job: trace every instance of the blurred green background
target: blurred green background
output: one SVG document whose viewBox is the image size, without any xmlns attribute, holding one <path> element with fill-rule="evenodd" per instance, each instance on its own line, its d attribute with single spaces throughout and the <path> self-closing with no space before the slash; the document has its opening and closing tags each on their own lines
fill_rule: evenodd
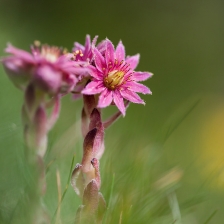
<svg viewBox="0 0 224 224">
<path fill-rule="evenodd" d="M 132 104 L 128 109 L 127 114 L 106 131 L 106 151 L 101 160 L 102 192 L 108 203 L 111 198 L 105 223 L 175 223 L 169 203 L 170 195 L 176 195 L 181 214 L 182 223 L 197 224 L 205 223 L 214 224 L 224 224 L 224 74 L 224 0 L 201 0 L 179 1 L 175 0 L 91 1 L 64 1 L 0 0 L 0 43 L 1 55 L 5 55 L 4 50 L 8 42 L 20 48 L 28 50 L 31 43 L 36 40 L 53 45 L 57 45 L 72 49 L 74 40 L 84 44 L 85 35 L 89 33 L 93 37 L 99 34 L 99 41 L 107 37 L 116 45 L 121 38 L 125 46 L 127 55 L 141 54 L 141 59 L 137 70 L 154 72 L 154 77 L 145 83 L 153 92 L 153 96 L 142 96 L 146 102 L 146 106 Z M 21 205 L 21 198 L 25 197 L 25 186 L 32 179 L 24 163 L 22 128 L 20 117 L 23 94 L 11 84 L 1 65 L 0 73 L 0 223 L 19 223 L 20 208 L 28 209 L 25 205 Z M 66 96 L 63 100 L 60 118 L 49 136 L 49 149 L 45 159 L 46 164 L 54 160 L 47 174 L 48 189 L 44 200 L 49 213 L 53 215 L 58 204 L 56 177 L 56 170 L 60 170 L 62 190 L 65 189 L 73 155 L 75 154 L 75 163 L 80 162 L 82 154 L 82 141 L 79 131 L 79 121 L 82 101 L 72 101 L 70 96 Z M 73 223 L 76 210 L 81 201 L 70 186 L 61 205 L 61 215 L 62 223 Z M 105 118 L 115 110 L 108 108 L 104 113 Z M 173 169 L 166 179 L 161 178 Z M 114 188 L 111 187 L 114 175 Z"/>
</svg>

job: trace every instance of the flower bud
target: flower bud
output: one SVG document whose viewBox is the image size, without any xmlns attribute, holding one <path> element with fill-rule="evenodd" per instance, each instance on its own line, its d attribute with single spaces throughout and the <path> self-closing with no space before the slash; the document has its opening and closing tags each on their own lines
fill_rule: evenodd
<svg viewBox="0 0 224 224">
<path fill-rule="evenodd" d="M 84 140 L 83 147 L 83 158 L 82 160 L 83 172 L 89 172 L 91 169 L 91 163 L 90 163 L 93 157 L 93 147 L 95 139 L 97 133 L 97 129 L 95 128 L 90 131 L 89 131 Z"/>
<path fill-rule="evenodd" d="M 96 181 L 94 179 L 90 181 L 90 182 L 86 187 L 84 191 L 83 198 L 83 205 L 85 205 L 85 206 L 84 210 L 89 214 L 93 214 L 97 211 L 98 207 L 99 198 L 98 197 L 98 189 Z"/>
</svg>

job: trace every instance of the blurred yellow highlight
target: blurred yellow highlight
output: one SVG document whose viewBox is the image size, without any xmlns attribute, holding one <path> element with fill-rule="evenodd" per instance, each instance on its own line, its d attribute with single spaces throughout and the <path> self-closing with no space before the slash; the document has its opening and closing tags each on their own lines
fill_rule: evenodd
<svg viewBox="0 0 224 224">
<path fill-rule="evenodd" d="M 200 146 L 201 144 L 200 150 L 203 150 L 200 155 L 200 161 L 203 162 L 203 167 L 202 172 L 208 179 L 210 183 L 208 184 L 213 188 L 217 188 L 224 189 L 224 104 L 221 105 L 219 104 L 215 107 L 212 106 L 210 111 L 207 114 L 206 119 L 204 119 L 204 123 L 201 127 L 200 142 Z M 224 103 L 224 98 L 223 101 Z"/>
</svg>

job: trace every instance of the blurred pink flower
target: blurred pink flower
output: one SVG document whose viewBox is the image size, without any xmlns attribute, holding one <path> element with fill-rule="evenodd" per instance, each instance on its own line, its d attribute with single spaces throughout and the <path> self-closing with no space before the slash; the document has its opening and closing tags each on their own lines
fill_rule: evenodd
<svg viewBox="0 0 224 224">
<path fill-rule="evenodd" d="M 24 89 L 26 88 L 28 84 L 32 84 L 43 91 L 51 94 L 64 93 L 70 92 L 74 87 L 78 80 L 78 76 L 85 72 L 83 68 L 79 66 L 79 64 L 75 63 L 68 58 L 63 49 L 54 46 L 42 45 L 37 41 L 31 48 L 31 53 L 21 50 L 10 45 L 6 48 L 6 52 L 12 54 L 6 57 L 1 60 L 7 73 L 9 77 L 17 87 Z"/>
<path fill-rule="evenodd" d="M 112 103 L 116 103 L 115 104 L 124 116 L 125 114 L 125 107 L 123 99 L 127 100 L 134 103 L 145 104 L 145 102 L 138 96 L 136 92 L 147 94 L 151 94 L 150 89 L 143 85 L 137 82 L 139 81 L 143 81 L 151 77 L 153 73 L 145 72 L 133 72 L 139 61 L 139 54 L 133 56 L 129 56 L 125 58 L 125 50 L 124 46 L 121 41 L 119 43 L 115 51 L 113 44 L 110 40 L 106 39 L 105 43 L 105 51 L 100 51 L 96 46 L 93 50 L 94 58 L 94 65 L 89 65 L 88 68 L 89 72 L 92 77 L 92 81 L 86 86 L 82 93 L 88 95 L 100 94 L 97 107 L 102 108 L 109 106 Z"/>
</svg>

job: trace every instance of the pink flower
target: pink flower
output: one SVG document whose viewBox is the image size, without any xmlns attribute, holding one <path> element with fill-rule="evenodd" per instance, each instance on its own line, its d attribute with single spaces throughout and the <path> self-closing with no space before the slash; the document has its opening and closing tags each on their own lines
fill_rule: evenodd
<svg viewBox="0 0 224 224">
<path fill-rule="evenodd" d="M 74 43 L 74 47 L 72 50 L 73 53 L 69 54 L 71 60 L 78 62 L 81 66 L 82 66 L 84 62 L 84 66 L 87 63 L 93 65 L 94 65 L 94 59 L 93 48 L 97 47 L 96 48 L 103 54 L 105 51 L 105 41 L 103 41 L 96 45 L 96 44 L 98 36 L 95 36 L 91 43 L 91 40 L 90 35 L 86 35 L 86 39 L 84 47 L 82 44 L 81 44 L 77 42 Z M 90 75 L 88 71 L 86 71 L 86 73 L 79 76 L 78 82 L 74 89 L 73 93 L 73 98 L 76 99 L 82 97 L 81 91 L 83 90 L 86 85 L 86 84 L 90 77 Z"/>
<path fill-rule="evenodd" d="M 119 43 L 115 51 L 113 44 L 110 40 L 106 39 L 105 44 L 106 48 L 105 52 L 101 52 L 96 48 L 93 49 L 94 57 L 94 62 L 95 66 L 91 65 L 88 66 L 89 72 L 92 77 L 92 81 L 86 86 L 82 93 L 88 95 L 100 94 L 97 107 L 102 108 L 109 106 L 112 102 L 116 105 L 123 115 L 125 115 L 125 110 L 124 99 L 134 103 L 145 104 L 145 102 L 140 98 L 136 92 L 147 94 L 152 94 L 149 88 L 137 82 L 139 81 L 143 81 L 151 77 L 153 73 L 145 72 L 133 72 L 139 61 L 139 54 L 129 57 L 129 56 L 125 58 L 125 51 L 124 46 L 121 41 Z"/>
<path fill-rule="evenodd" d="M 77 42 L 74 43 L 74 48 L 72 49 L 74 56 L 74 60 L 77 61 L 85 61 L 91 63 L 93 58 L 92 46 L 95 46 L 97 39 L 97 35 L 93 40 L 91 44 L 91 40 L 90 35 L 86 35 L 86 39 L 85 44 L 84 46 Z"/>
<path fill-rule="evenodd" d="M 63 49 L 54 46 L 42 45 L 41 47 L 40 43 L 36 42 L 34 46 L 31 46 L 31 53 L 18 49 L 10 45 L 6 48 L 6 52 L 11 54 L 10 56 L 6 57 L 1 60 L 5 68 L 6 72 L 15 85 L 20 88 L 25 89 L 28 84 L 32 84 L 43 91 L 51 94 L 64 93 L 70 92 L 74 87 L 78 81 L 77 76 L 78 76 L 86 71 L 77 64 L 76 64 L 67 57 Z"/>
<path fill-rule="evenodd" d="M 103 55 L 105 52 L 105 40 L 96 45 L 97 40 L 98 36 L 95 36 L 91 44 L 91 40 L 90 35 L 86 35 L 86 39 L 85 44 L 84 46 L 77 42 L 74 43 L 74 47 L 72 50 L 74 55 L 73 59 L 80 62 L 83 61 L 87 62 L 90 64 L 94 64 L 94 60 L 93 62 L 94 57 L 93 50 L 96 47 Z"/>
</svg>

